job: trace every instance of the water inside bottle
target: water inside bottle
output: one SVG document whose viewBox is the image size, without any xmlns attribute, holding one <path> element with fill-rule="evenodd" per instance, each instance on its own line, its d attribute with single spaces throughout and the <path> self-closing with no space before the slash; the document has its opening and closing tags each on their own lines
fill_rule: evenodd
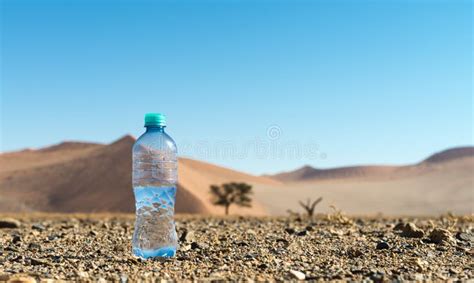
<svg viewBox="0 0 474 283">
<path fill-rule="evenodd" d="M 176 196 L 176 187 L 145 187 L 139 186 L 134 188 L 136 204 L 136 217 L 135 228 L 133 238 L 133 253 L 137 256 L 144 258 L 157 257 L 171 257 L 175 255 L 178 243 L 174 220 L 174 207 Z"/>
</svg>

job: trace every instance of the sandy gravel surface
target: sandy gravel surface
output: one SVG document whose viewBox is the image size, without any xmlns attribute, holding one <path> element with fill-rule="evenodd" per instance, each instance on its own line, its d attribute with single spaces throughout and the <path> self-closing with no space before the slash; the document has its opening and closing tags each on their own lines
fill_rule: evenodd
<svg viewBox="0 0 474 283">
<path fill-rule="evenodd" d="M 177 224 L 182 246 L 174 259 L 143 261 L 132 256 L 130 243 L 133 230 L 133 216 L 122 215 L 92 216 L 65 215 L 45 216 L 20 216 L 0 217 L 0 256 L 0 281 L 21 279 L 25 282 L 32 282 L 47 278 L 54 279 L 92 281 L 112 280 L 121 282 L 154 279 L 180 280 L 184 279 L 263 280 L 330 280 L 341 279 L 356 280 L 369 279 L 373 281 L 390 280 L 419 280 L 474 279 L 472 258 L 474 254 L 473 217 L 459 217 L 386 219 L 348 218 L 338 214 L 319 216 L 313 220 L 298 217 L 274 218 L 238 218 L 194 217 L 178 216 Z"/>
</svg>

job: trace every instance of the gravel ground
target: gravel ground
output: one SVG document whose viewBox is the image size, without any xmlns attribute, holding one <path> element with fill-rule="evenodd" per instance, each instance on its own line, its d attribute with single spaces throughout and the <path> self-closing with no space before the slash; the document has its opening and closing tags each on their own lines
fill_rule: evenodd
<svg viewBox="0 0 474 283">
<path fill-rule="evenodd" d="M 474 279 L 473 272 L 474 238 L 473 217 L 408 218 L 398 219 L 372 218 L 348 218 L 338 213 L 329 216 L 321 215 L 313 219 L 296 217 L 278 218 L 226 218 L 177 216 L 177 229 L 181 238 L 180 249 L 174 259 L 143 261 L 131 255 L 131 238 L 133 231 L 133 215 L 53 215 L 13 216 L 0 219 L 0 271 L 0 281 L 17 280 L 31 282 L 47 279 L 94 281 L 131 281 L 157 279 L 180 280 L 186 279 L 203 280 L 334 280 L 338 279 L 357 280 L 369 279 L 373 281 L 392 280 L 421 280 Z"/>
</svg>

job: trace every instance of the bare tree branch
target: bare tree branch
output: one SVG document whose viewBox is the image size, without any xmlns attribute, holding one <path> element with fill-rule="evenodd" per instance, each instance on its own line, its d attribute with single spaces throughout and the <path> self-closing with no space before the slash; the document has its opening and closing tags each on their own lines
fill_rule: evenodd
<svg viewBox="0 0 474 283">
<path fill-rule="evenodd" d="M 313 217 L 315 209 L 317 205 L 318 204 L 322 201 L 322 197 L 321 197 L 316 200 L 312 202 L 311 201 L 309 198 L 307 199 L 306 203 L 304 203 L 301 201 L 298 202 L 305 210 L 307 214 L 309 217 Z"/>
</svg>

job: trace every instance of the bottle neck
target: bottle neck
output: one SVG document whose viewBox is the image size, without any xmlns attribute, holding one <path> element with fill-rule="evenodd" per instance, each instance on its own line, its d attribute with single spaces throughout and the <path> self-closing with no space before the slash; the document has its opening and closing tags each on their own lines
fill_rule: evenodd
<svg viewBox="0 0 474 283">
<path fill-rule="evenodd" d="M 164 132 L 164 130 L 165 126 L 146 126 L 146 131 L 147 133 L 152 132 Z"/>
</svg>

